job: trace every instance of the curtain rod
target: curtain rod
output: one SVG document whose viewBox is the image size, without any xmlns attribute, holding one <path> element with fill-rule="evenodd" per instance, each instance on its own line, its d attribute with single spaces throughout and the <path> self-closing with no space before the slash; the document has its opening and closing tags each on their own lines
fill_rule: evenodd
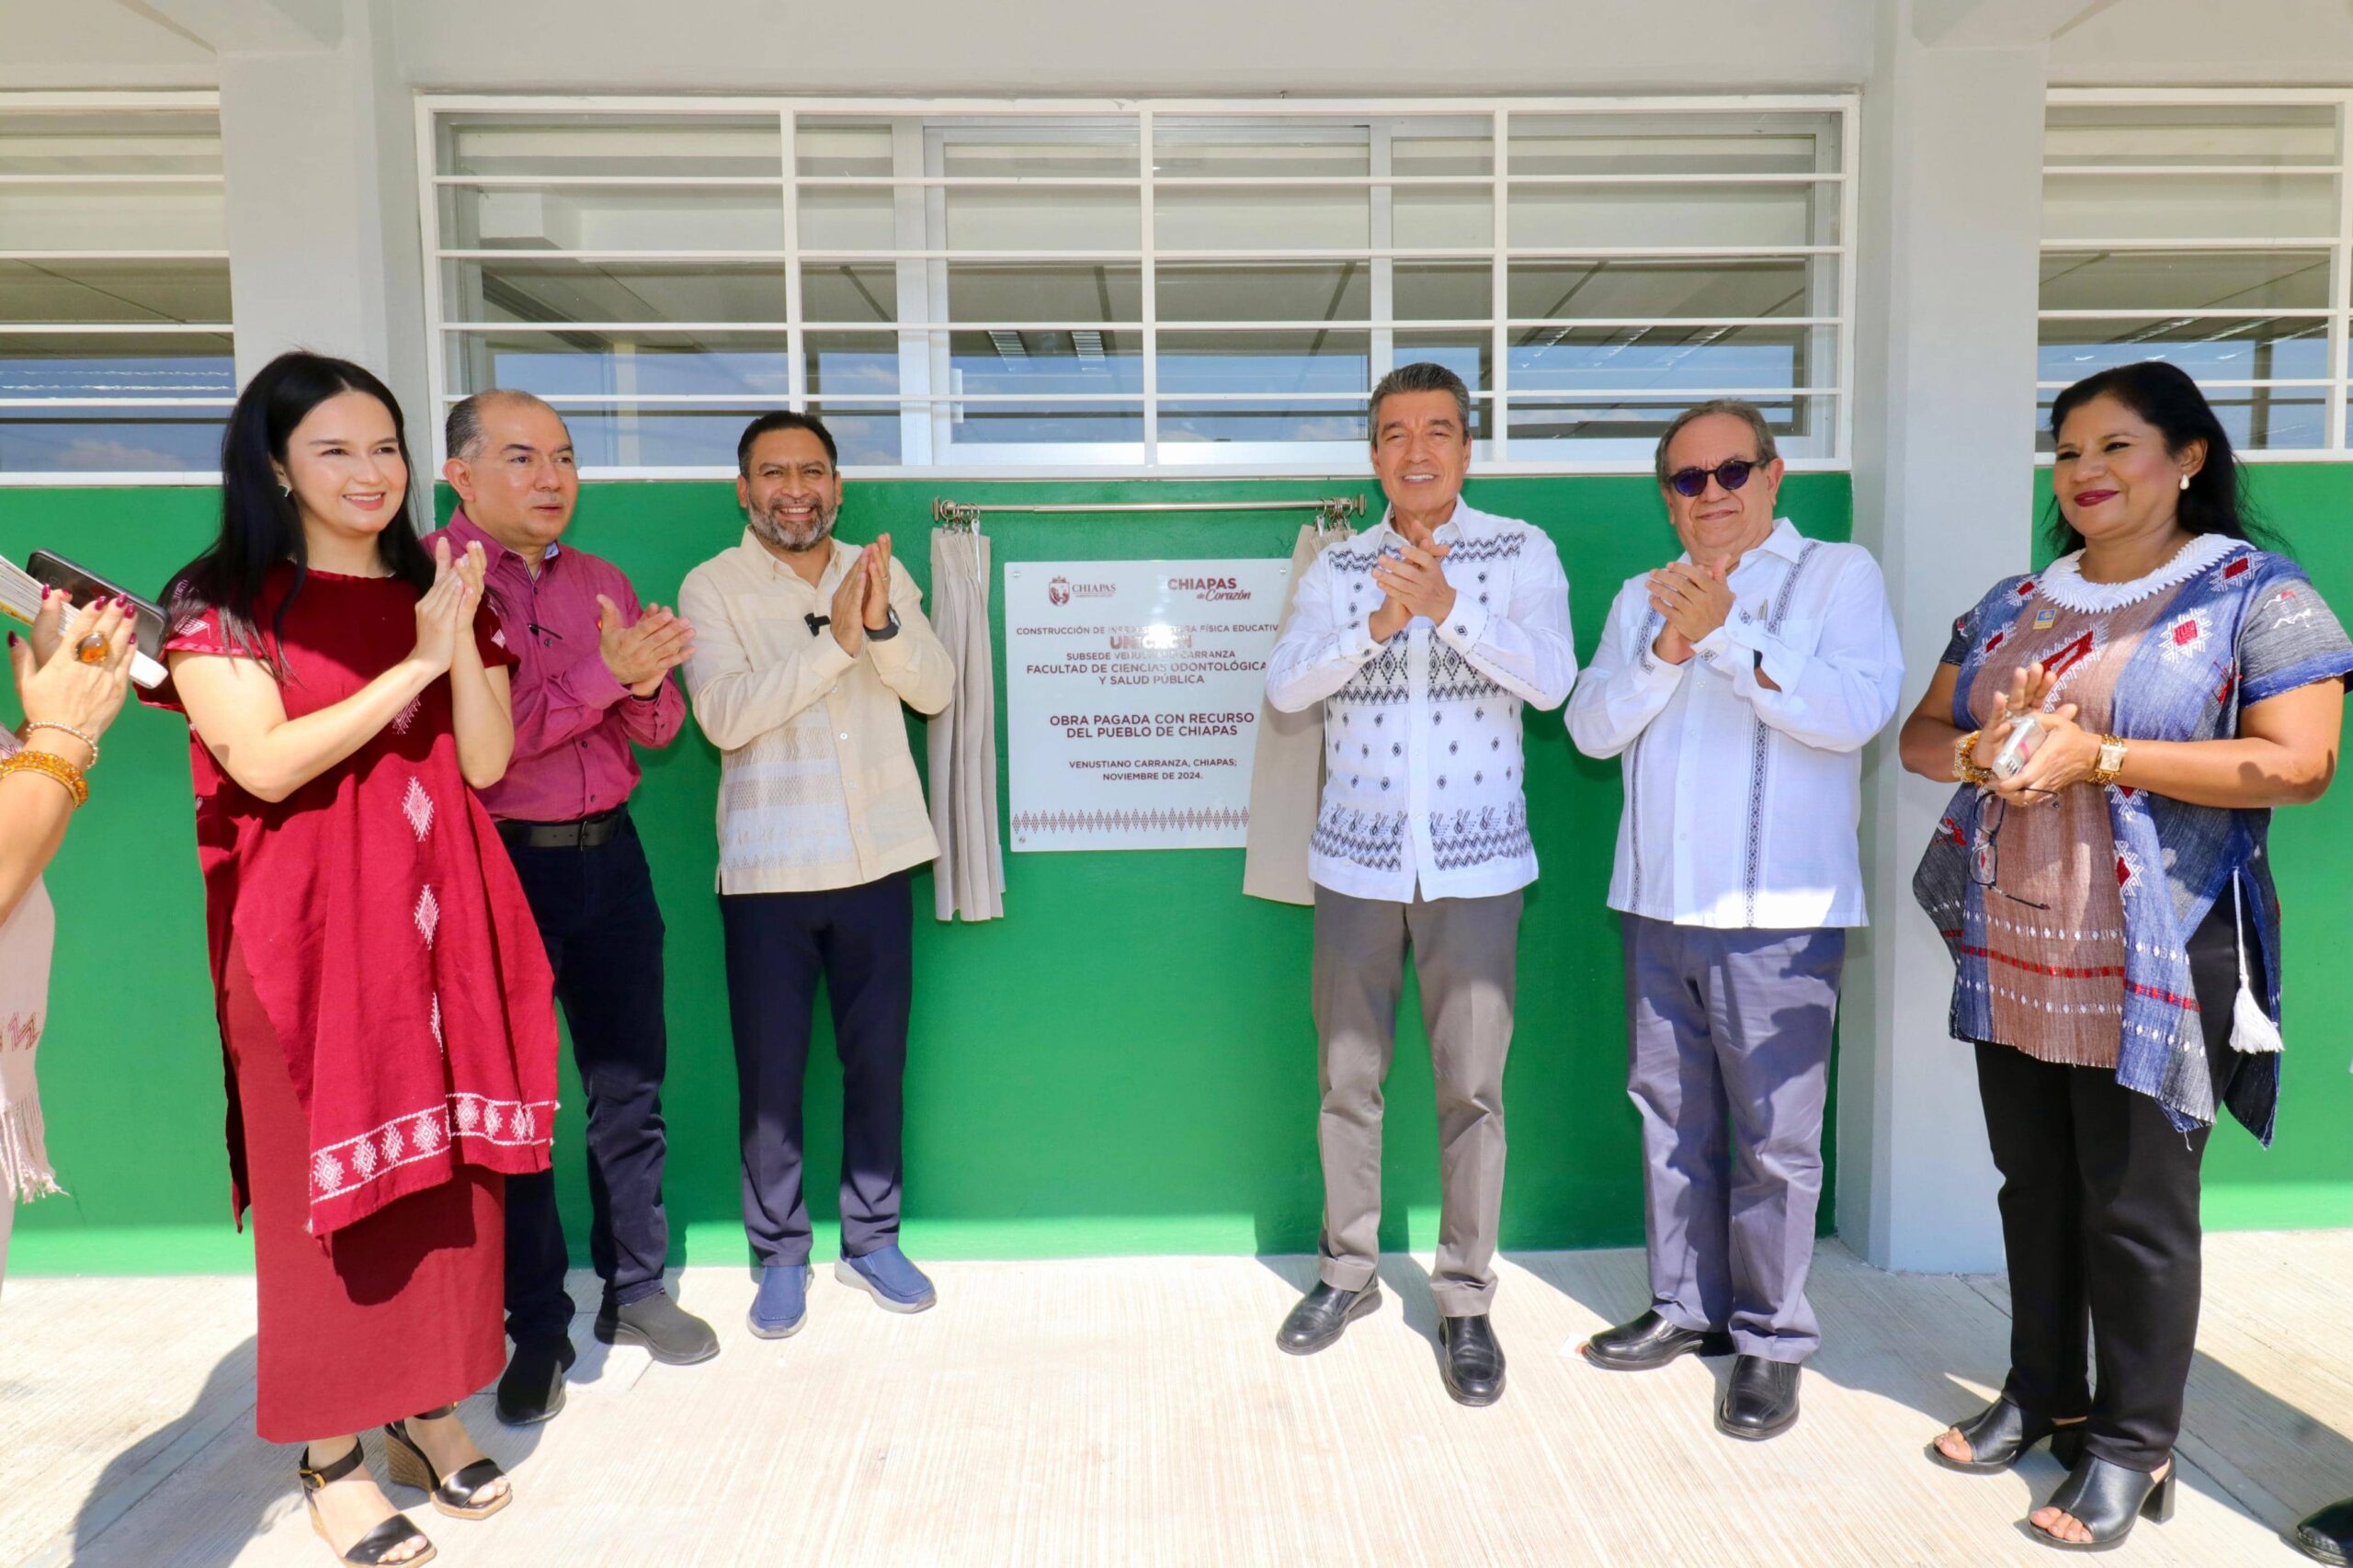
<svg viewBox="0 0 2353 1568">
<path fill-rule="evenodd" d="M 966 504 L 936 497 L 931 510 L 936 522 L 952 528 L 972 529 L 984 513 L 1064 514 L 1312 510 L 1317 513 L 1319 526 L 1338 525 L 1367 511 L 1364 495 L 1251 501 L 1165 501 L 1093 504 Z"/>
</svg>

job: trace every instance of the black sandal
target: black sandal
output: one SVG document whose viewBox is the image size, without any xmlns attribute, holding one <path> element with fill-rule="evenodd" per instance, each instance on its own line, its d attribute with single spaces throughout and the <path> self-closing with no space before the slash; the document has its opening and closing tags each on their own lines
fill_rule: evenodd
<svg viewBox="0 0 2353 1568">
<path fill-rule="evenodd" d="M 2029 1521 L 2028 1529 L 2046 1546 L 2067 1551 L 2106 1551 L 2120 1545 L 2143 1516 L 2163 1524 L 2172 1517 L 2179 1469 L 2170 1459 L 2162 1479 L 2086 1454 L 2045 1505 L 2073 1517 L 2085 1527 L 2092 1539 L 2085 1541 L 2065 1540 Z"/>
<path fill-rule="evenodd" d="M 472 1463 L 445 1479 L 439 1475 L 428 1456 L 408 1433 L 405 1420 L 388 1424 L 383 1429 L 387 1437 L 386 1456 L 388 1471 L 394 1483 L 427 1491 L 433 1506 L 449 1517 L 470 1520 L 485 1519 L 506 1506 L 513 1500 L 513 1485 L 487 1502 L 478 1501 L 481 1492 L 506 1476 L 497 1462 L 487 1458 Z M 417 1419 L 440 1419 L 454 1413 L 454 1404 L 418 1414 Z"/>
<path fill-rule="evenodd" d="M 2072 1471 L 2082 1456 L 2086 1422 L 2078 1421 L 2062 1426 L 2047 1417 L 2032 1415 L 2005 1395 L 1973 1416 L 1951 1426 L 1969 1445 L 1972 1459 L 1963 1461 L 1949 1457 L 1935 1439 L 1927 1445 L 1927 1457 L 1943 1467 L 1966 1473 L 1991 1474 L 2009 1471 L 2031 1449 L 2048 1437 L 2052 1454 Z"/>
<path fill-rule="evenodd" d="M 396 1568 L 412 1568 L 432 1561 L 438 1550 L 404 1514 L 394 1514 L 339 1555 L 339 1561 L 355 1568 L 383 1568 L 391 1553 L 412 1541 L 424 1541 L 423 1551 L 400 1562 Z M 364 1461 L 364 1451 L 357 1441 L 344 1457 L 322 1469 L 311 1466 L 307 1445 L 298 1464 L 298 1472 L 309 1516 L 315 1531 L 333 1550 L 335 1543 L 324 1524 L 316 1501 L 316 1494 L 358 1469 Z"/>
</svg>

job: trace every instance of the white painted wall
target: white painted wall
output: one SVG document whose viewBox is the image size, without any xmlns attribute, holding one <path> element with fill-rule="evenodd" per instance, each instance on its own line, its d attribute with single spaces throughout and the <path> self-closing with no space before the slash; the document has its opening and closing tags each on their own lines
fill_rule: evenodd
<svg viewBox="0 0 2353 1568">
<path fill-rule="evenodd" d="M 0 0 L 0 89 L 146 88 L 207 88 L 215 85 L 216 74 L 211 45 L 110 0 Z"/>
<path fill-rule="evenodd" d="M 2051 84 L 2075 86 L 2282 85 L 2340 86 L 2353 81 L 2353 6 L 2345 0 L 2122 0 L 2056 35 L 2050 52 L 2049 74 Z"/>
</svg>

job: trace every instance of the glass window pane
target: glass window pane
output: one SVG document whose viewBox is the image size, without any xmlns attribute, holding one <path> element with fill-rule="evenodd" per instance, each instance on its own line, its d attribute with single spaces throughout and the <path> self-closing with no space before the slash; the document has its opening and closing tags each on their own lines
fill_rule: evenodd
<svg viewBox="0 0 2353 1568">
<path fill-rule="evenodd" d="M 782 169 L 781 131 L 776 115 L 454 115 L 442 119 L 447 174 L 506 176 L 734 176 L 781 177 Z"/>
<path fill-rule="evenodd" d="M 1392 247 L 1402 249 L 1462 248 L 1486 246 L 1493 243 L 1494 199 L 1491 187 L 1394 187 L 1392 211 Z"/>
<path fill-rule="evenodd" d="M 2323 250 L 2265 250 L 2241 251 L 2046 251 L 2041 257 L 2040 308 L 2047 310 L 2099 309 L 2144 309 L 2153 312 L 2211 309 L 2298 309 L 2328 307 L 2328 254 Z"/>
<path fill-rule="evenodd" d="M 803 340 L 809 366 L 809 389 L 812 395 L 859 396 L 897 395 L 901 386 L 902 334 L 894 333 L 821 333 L 806 334 Z M 922 335 L 907 334 L 904 340 L 913 346 L 926 341 Z"/>
<path fill-rule="evenodd" d="M 779 188 L 679 187 L 446 187 L 442 188 L 441 247 L 455 250 L 591 251 L 781 250 L 784 242 L 781 194 Z"/>
<path fill-rule="evenodd" d="M 1141 333 L 1088 330 L 998 330 L 946 334 L 956 392 L 966 394 L 1011 394 L 1041 396 L 1139 394 L 1142 392 Z"/>
<path fill-rule="evenodd" d="M 445 263 L 444 309 L 450 321 L 576 322 L 784 322 L 787 317 L 782 267 L 772 264 L 625 263 L 503 260 Z"/>
<path fill-rule="evenodd" d="M 801 187 L 797 191 L 799 244 L 803 250 L 890 252 L 899 248 L 893 190 L 886 187 Z"/>
<path fill-rule="evenodd" d="M 97 186 L 44 185 L 0 186 L 0 247 L 23 250 L 84 251 L 136 250 L 226 250 L 225 209 L 222 188 L 214 185 L 143 185 L 116 183 Z"/>
<path fill-rule="evenodd" d="M 1401 331 L 1394 335 L 1392 364 L 1401 366 L 1419 361 L 1435 361 L 1455 371 L 1474 393 L 1492 391 L 1492 335 L 1481 329 L 1460 329 L 1449 332 L 1412 333 Z M 1483 426 L 1483 404 L 1474 409 L 1474 423 Z"/>
<path fill-rule="evenodd" d="M 802 176 L 887 177 L 894 174 L 892 132 L 888 123 L 858 123 L 814 119 L 803 116 L 796 119 L 796 170 Z"/>
<path fill-rule="evenodd" d="M 2337 156 L 2335 106 L 2146 104 L 2118 106 L 2052 106 L 2046 113 L 2044 161 L 2056 165 L 2336 165 Z"/>
<path fill-rule="evenodd" d="M 450 387 L 460 392 L 496 386 L 528 391 L 544 396 L 706 395 L 737 393 L 784 400 L 790 393 L 790 355 L 783 334 L 494 332 L 449 334 Z"/>
<path fill-rule="evenodd" d="M 1507 307 L 1512 319 L 1740 318 L 1836 313 L 1836 257 L 1769 258 L 1518 260 L 1509 266 Z"/>
<path fill-rule="evenodd" d="M 209 110 L 11 112 L 0 117 L 0 167 L 14 173 L 49 175 L 97 174 L 221 175 L 223 166 L 217 116 Z"/>
<path fill-rule="evenodd" d="M 2243 450 L 2284 450 L 2314 449 L 2324 447 L 2327 424 L 2325 389 L 2259 389 L 2204 387 L 2207 401 L 2234 446 Z M 2055 444 L 2049 427 L 2053 393 L 2044 392 L 2038 404 L 2035 451 L 2048 455 Z"/>
<path fill-rule="evenodd" d="M 2043 235 L 2047 239 L 2117 238 L 2256 239 L 2263 238 L 2328 239 L 2337 223 L 2336 181 L 2333 176 L 2215 175 L 2139 177 L 2047 176 L 2043 190 Z"/>
<path fill-rule="evenodd" d="M 1214 321 L 1366 321 L 1370 311 L 1370 264 L 1365 261 L 1305 263 L 1166 264 L 1157 267 L 1158 315 L 1162 322 Z"/>
<path fill-rule="evenodd" d="M 1369 247 L 1370 241 L 1370 192 L 1366 187 L 1286 187 L 1260 188 L 1222 187 L 1165 188 L 1155 193 L 1157 244 L 1164 249 L 1182 251 L 1336 249 Z"/>
<path fill-rule="evenodd" d="M 945 248 L 1012 251 L 1137 251 L 1141 244 L 1141 200 L 1137 191 L 1109 187 L 953 187 L 943 193 L 946 214 Z"/>
<path fill-rule="evenodd" d="M 1483 119 L 1466 119 L 1459 121 L 1397 121 L 1391 132 L 1390 173 L 1408 176 L 1473 176 L 1492 175 L 1494 164 L 1494 145 L 1490 124 Z"/>
<path fill-rule="evenodd" d="M 1329 402 L 1266 403 L 1231 403 L 1188 404 L 1180 401 L 1164 403 L 1159 413 L 1158 434 L 1162 444 L 1181 447 L 1238 442 L 1292 443 L 1346 443 L 1361 448 L 1368 442 L 1368 415 L 1363 400 L 1336 400 Z"/>
<path fill-rule="evenodd" d="M 198 334 L 11 335 L 0 330 L 0 398 L 233 397 L 236 388 L 231 341 L 226 335 Z M 25 411 L 0 411 L 0 418 Z"/>
<path fill-rule="evenodd" d="M 1158 337 L 1160 391 L 1164 397 L 1199 392 L 1340 392 L 1360 397 L 1370 392 L 1370 333 L 1338 331 L 1189 333 L 1163 331 Z"/>
<path fill-rule="evenodd" d="M 1833 112 L 1702 113 L 1664 114 L 1515 115 L 1511 118 L 1508 172 L 1515 175 L 1790 173 L 1836 172 L 1839 149 L 1838 117 Z"/>
<path fill-rule="evenodd" d="M 949 314 L 951 321 L 979 323 L 1084 323 L 1141 320 L 1142 311 L 1141 270 L 1133 265 L 982 264 L 953 261 L 946 264 Z"/>
<path fill-rule="evenodd" d="M 0 260 L 0 321 L 53 324 L 100 323 L 226 323 L 231 319 L 228 267 L 225 261 L 55 261 L 38 263 Z"/>
<path fill-rule="evenodd" d="M 2068 382 L 2117 365 L 2145 359 L 2166 359 L 2200 378 L 2264 381 L 2326 378 L 2328 321 L 2317 317 L 2223 318 L 2046 319 L 2040 323 L 2038 381 Z"/>
<path fill-rule="evenodd" d="M 983 403 L 961 401 L 950 404 L 949 444 L 954 447 L 1117 443 L 1140 445 L 1142 438 L 1142 404 L 1076 404 L 1050 402 Z"/>
<path fill-rule="evenodd" d="M 1839 187 L 1811 183 L 1802 185 L 1512 186 L 1509 197 L 1509 239 L 1513 248 L 1660 246 L 1781 246 L 1836 244 Z"/>
<path fill-rule="evenodd" d="M 1524 399 L 1515 393 L 1511 399 L 1510 427 L 1513 442 L 1550 440 L 1582 443 L 1623 442 L 1646 460 L 1667 426 L 1688 403 L 1681 397 L 1642 398 L 1617 397 Z M 1836 399 L 1826 395 L 1753 399 L 1765 415 L 1784 457 L 1824 455 L 1829 449 Z"/>
<path fill-rule="evenodd" d="M 1272 123 L 1219 119 L 1202 120 L 1164 119 L 1154 123 L 1154 173 L 1161 177 L 1295 177 L 1364 176 L 1370 173 L 1370 131 L 1367 126 L 1299 120 Z"/>
<path fill-rule="evenodd" d="M 1002 124 L 985 127 L 951 127 L 932 133 L 938 143 L 938 173 L 951 176 L 1091 177 L 1136 177 L 1139 174 L 1138 129 L 1132 119 Z"/>
<path fill-rule="evenodd" d="M 0 419 L 0 472 L 120 473 L 143 472 L 217 472 L 226 409 L 193 410 L 183 415 L 164 410 L 17 409 Z"/>
<path fill-rule="evenodd" d="M 810 410 L 822 417 L 836 442 L 841 466 L 895 466 L 902 462 L 901 414 L 897 408 L 868 405 L 828 405 L 813 403 Z"/>
<path fill-rule="evenodd" d="M 1396 320 L 1486 320 L 1492 318 L 1493 269 L 1486 262 L 1426 262 L 1399 260 L 1392 265 L 1392 312 Z"/>
<path fill-rule="evenodd" d="M 1698 328 L 1671 326 L 1571 330 L 1563 328 L 1523 329 L 1514 334 L 1510 358 L 1510 386 L 1516 402 L 1524 392 L 1668 390 L 1720 392 L 1732 390 L 1802 388 L 1813 384 L 1813 367 L 1828 374 L 1835 364 L 1835 329 L 1793 327 Z"/>
<path fill-rule="evenodd" d="M 801 276 L 803 321 L 810 323 L 839 323 L 890 322 L 897 320 L 897 270 L 894 266 L 826 262 L 804 264 Z"/>
<path fill-rule="evenodd" d="M 736 445 L 746 425 L 776 405 L 751 404 L 740 407 L 563 407 L 560 410 L 574 438 L 576 463 L 585 468 L 736 467 Z"/>
</svg>

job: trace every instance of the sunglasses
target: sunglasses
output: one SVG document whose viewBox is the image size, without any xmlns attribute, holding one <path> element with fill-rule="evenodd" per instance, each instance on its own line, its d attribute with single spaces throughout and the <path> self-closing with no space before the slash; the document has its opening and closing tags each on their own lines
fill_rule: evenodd
<svg viewBox="0 0 2353 1568">
<path fill-rule="evenodd" d="M 1727 493 L 1744 488 L 1753 472 L 1760 465 L 1756 460 L 1727 460 L 1711 470 L 1695 467 L 1679 470 L 1669 476 L 1668 483 L 1676 492 L 1686 497 L 1696 498 L 1705 492 L 1709 479 L 1712 476 Z"/>
</svg>

